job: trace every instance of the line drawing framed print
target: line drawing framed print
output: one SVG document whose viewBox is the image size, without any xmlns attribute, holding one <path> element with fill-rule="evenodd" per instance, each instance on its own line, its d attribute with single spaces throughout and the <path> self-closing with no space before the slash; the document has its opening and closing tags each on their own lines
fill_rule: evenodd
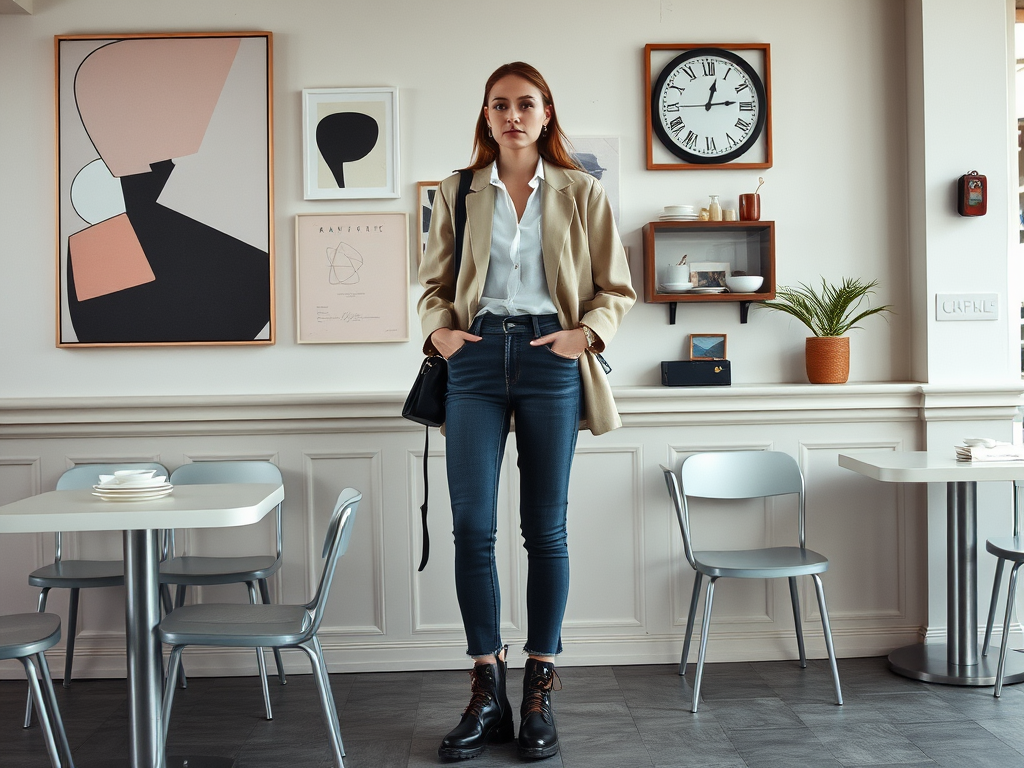
<svg viewBox="0 0 1024 768">
<path fill-rule="evenodd" d="M 297 343 L 408 342 L 409 309 L 408 218 L 406 213 L 345 213 L 305 213 L 296 215 L 296 279 Z"/>
<path fill-rule="evenodd" d="M 302 93 L 303 103 L 303 159 L 304 197 L 309 200 L 399 198 L 398 88 L 392 87 L 361 88 L 304 89 Z"/>
<path fill-rule="evenodd" d="M 68 35 L 55 37 L 57 221 L 56 342 L 58 347 L 212 344 L 272 344 L 275 340 L 272 118 L 272 34 L 268 32 Z"/>
</svg>

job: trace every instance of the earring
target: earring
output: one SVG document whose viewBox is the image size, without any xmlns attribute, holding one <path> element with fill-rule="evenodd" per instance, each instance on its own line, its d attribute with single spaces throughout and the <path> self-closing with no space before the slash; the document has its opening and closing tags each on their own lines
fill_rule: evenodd
<svg viewBox="0 0 1024 768">
<path fill-rule="evenodd" d="M 488 136 L 489 138 L 493 138 L 493 135 L 490 127 L 488 127 Z"/>
<path fill-rule="evenodd" d="M 542 128 L 542 136 L 546 136 L 548 131 L 548 127 L 546 123 Z"/>
</svg>

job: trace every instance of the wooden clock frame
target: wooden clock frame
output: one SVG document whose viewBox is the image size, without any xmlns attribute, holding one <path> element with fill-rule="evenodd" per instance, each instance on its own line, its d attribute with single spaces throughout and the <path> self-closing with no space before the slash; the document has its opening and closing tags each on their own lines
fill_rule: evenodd
<svg viewBox="0 0 1024 768">
<path fill-rule="evenodd" d="M 770 45 L 766 43 L 653 43 L 645 45 L 644 62 L 644 94 L 646 137 L 646 157 L 648 170 L 703 170 L 726 169 L 746 170 L 771 168 L 773 163 L 772 145 L 771 80 Z M 745 51 L 760 51 L 763 57 L 763 65 L 759 67 L 751 62 L 763 82 L 766 99 L 766 119 L 762 134 L 764 138 L 763 159 L 755 161 L 743 159 L 759 152 L 756 146 L 735 161 L 716 163 L 655 162 L 654 151 L 654 141 L 652 109 L 652 53 L 656 51 L 681 52 L 697 48 L 719 48 L 738 53 Z"/>
</svg>

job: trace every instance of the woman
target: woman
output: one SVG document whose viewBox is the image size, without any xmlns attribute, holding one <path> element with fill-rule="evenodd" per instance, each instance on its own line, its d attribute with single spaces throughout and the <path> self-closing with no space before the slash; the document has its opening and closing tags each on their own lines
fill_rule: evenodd
<svg viewBox="0 0 1024 768">
<path fill-rule="evenodd" d="M 427 353 L 439 353 L 448 360 L 449 379 L 446 406 L 446 457 L 454 523 L 456 589 L 472 659 L 472 698 L 458 726 L 444 738 L 438 754 L 445 759 L 475 758 L 489 742 L 512 740 L 515 731 L 506 693 L 506 650 L 500 636 L 498 582 L 494 556 L 498 475 L 513 414 L 521 478 L 521 528 L 528 556 L 526 668 L 518 745 L 522 758 L 546 758 L 558 753 L 558 741 L 550 702 L 555 656 L 562 651 L 560 631 L 568 589 L 566 518 L 569 475 L 578 429 L 583 421 L 597 435 L 620 425 L 599 355 L 635 299 L 627 263 L 604 191 L 593 178 L 580 170 L 567 151 L 548 86 L 537 69 L 519 61 L 500 67 L 488 79 L 475 132 L 473 178 L 466 200 L 467 221 L 459 274 L 454 274 L 454 219 L 459 175 L 443 180 L 434 201 L 428 243 L 418 274 L 425 291 L 418 305 Z"/>
</svg>

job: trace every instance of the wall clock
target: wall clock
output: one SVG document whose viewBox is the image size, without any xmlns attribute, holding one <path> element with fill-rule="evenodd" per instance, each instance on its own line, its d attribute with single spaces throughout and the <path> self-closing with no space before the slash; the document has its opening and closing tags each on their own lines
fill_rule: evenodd
<svg viewBox="0 0 1024 768">
<path fill-rule="evenodd" d="M 767 168 L 772 166 L 770 88 L 770 50 L 768 44 L 705 44 L 648 44 L 645 49 L 645 76 L 647 143 L 647 168 L 651 170 L 732 168 L 737 169 Z"/>
</svg>

